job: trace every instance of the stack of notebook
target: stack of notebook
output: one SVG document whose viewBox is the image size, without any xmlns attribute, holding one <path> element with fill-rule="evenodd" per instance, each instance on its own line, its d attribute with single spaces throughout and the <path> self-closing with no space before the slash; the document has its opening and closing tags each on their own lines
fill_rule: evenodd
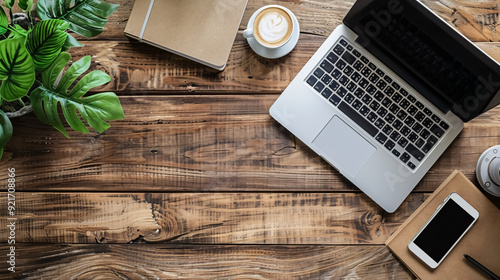
<svg viewBox="0 0 500 280">
<path fill-rule="evenodd" d="M 248 0 L 220 0 L 216 1 L 196 0 L 136 0 L 125 30 L 125 34 L 130 37 L 193 60 L 218 70 L 224 70 Z"/>
</svg>

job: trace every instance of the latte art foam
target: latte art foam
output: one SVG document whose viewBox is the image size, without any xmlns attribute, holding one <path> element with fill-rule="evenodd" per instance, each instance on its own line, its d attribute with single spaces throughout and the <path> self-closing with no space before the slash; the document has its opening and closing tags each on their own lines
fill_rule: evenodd
<svg viewBox="0 0 500 280">
<path fill-rule="evenodd" d="M 259 29 L 259 34 L 261 35 L 262 39 L 270 43 L 274 43 L 278 42 L 283 39 L 287 35 L 288 27 L 288 22 L 285 17 L 276 12 L 271 12 L 264 15 L 261 19 L 258 27 Z"/>
<path fill-rule="evenodd" d="M 291 16 L 283 9 L 276 7 L 270 7 L 263 10 L 256 16 L 253 27 L 254 35 L 255 39 L 262 45 L 273 48 L 279 47 L 286 43 L 292 34 L 293 26 L 293 22 Z"/>
</svg>

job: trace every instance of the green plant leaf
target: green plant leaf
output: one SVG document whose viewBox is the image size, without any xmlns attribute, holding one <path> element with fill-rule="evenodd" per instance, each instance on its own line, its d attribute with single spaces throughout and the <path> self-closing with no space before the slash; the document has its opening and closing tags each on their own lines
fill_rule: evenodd
<svg viewBox="0 0 500 280">
<path fill-rule="evenodd" d="M 64 44 L 62 48 L 63 51 L 67 51 L 68 50 L 72 47 L 80 47 L 85 46 L 81 43 L 70 34 L 66 34 L 68 35 Z"/>
<path fill-rule="evenodd" d="M 7 26 L 8 28 L 8 20 L 7 16 L 5 12 L 1 7 L 0 9 L 0 35 L 4 34 L 8 31 Z"/>
<path fill-rule="evenodd" d="M 14 28 L 14 30 L 10 33 L 8 38 L 11 39 L 19 38 L 23 38 L 23 39 L 27 36 L 28 32 L 28 31 L 24 29 L 19 25 L 15 25 Z"/>
<path fill-rule="evenodd" d="M 6 8 L 10 9 L 14 6 L 15 0 L 5 0 L 3 4 Z"/>
<path fill-rule="evenodd" d="M 25 12 L 29 11 L 32 8 L 33 4 L 33 0 L 19 0 L 18 4 L 21 9 Z"/>
<path fill-rule="evenodd" d="M 2 157 L 3 153 L 3 149 L 5 145 L 9 142 L 13 133 L 13 128 L 9 118 L 7 116 L 4 112 L 0 110 L 0 158 Z"/>
<path fill-rule="evenodd" d="M 101 34 L 107 21 L 107 17 L 116 11 L 119 6 L 118 4 L 111 4 L 98 0 L 39 0 L 36 7 L 38 15 L 42 20 L 51 19 L 63 19 L 70 23 L 69 29 L 85 37 L 93 37 Z"/>
<path fill-rule="evenodd" d="M 24 44 L 24 38 L 18 38 L 16 39 L 7 39 L 0 42 L 0 79 L 2 82 L 0 86 L 0 97 L 8 101 L 13 101 L 26 95 L 33 84 L 35 79 L 35 75 L 34 64 L 32 59 Z"/>
<path fill-rule="evenodd" d="M 83 98 L 84 95 L 92 88 L 108 83 L 110 80 L 110 76 L 99 70 L 92 71 L 84 76 L 68 91 L 73 82 L 78 78 L 90 67 L 91 59 L 87 56 L 73 63 L 62 77 L 58 80 L 59 75 L 62 71 L 71 57 L 68 53 L 62 52 L 53 64 L 42 73 L 42 81 L 43 85 L 38 87 L 30 94 L 30 98 L 33 110 L 39 119 L 43 122 L 53 126 L 67 137 L 69 136 L 59 117 L 58 108 L 59 103 L 66 121 L 72 129 L 84 133 L 88 133 L 88 130 L 80 118 L 81 117 L 93 128 L 99 132 L 103 132 L 111 126 L 105 121 L 110 121 L 124 118 L 124 114 L 118 98 L 115 93 L 109 92 L 96 94 Z"/>
<path fill-rule="evenodd" d="M 33 29 L 29 32 L 27 37 L 26 46 L 34 61 L 36 71 L 42 71 L 48 67 L 60 53 L 68 35 L 65 31 L 70 24 L 62 20 L 51 19 L 42 21 L 35 25 Z"/>
</svg>

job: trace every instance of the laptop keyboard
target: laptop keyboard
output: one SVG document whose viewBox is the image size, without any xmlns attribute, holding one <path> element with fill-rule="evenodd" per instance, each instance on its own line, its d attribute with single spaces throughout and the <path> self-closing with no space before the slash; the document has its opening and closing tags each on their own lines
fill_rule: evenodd
<svg viewBox="0 0 500 280">
<path fill-rule="evenodd" d="M 380 69 L 344 38 L 342 37 L 332 48 L 315 69 L 307 77 L 306 82 L 332 104 L 349 117 L 411 170 L 415 170 L 449 128 L 448 124 L 423 103 L 393 80 L 390 76 Z"/>
</svg>

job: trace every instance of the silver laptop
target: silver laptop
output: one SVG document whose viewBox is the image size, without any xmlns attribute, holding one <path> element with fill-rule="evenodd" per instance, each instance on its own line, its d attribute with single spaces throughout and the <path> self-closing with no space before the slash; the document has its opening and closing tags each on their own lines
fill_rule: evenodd
<svg viewBox="0 0 500 280">
<path fill-rule="evenodd" d="M 387 212 L 394 212 L 445 150 L 463 129 L 464 123 L 500 103 L 500 65 L 422 4 L 414 0 L 358 0 L 344 19 L 307 63 L 270 109 L 269 114 L 364 192 Z"/>
</svg>

